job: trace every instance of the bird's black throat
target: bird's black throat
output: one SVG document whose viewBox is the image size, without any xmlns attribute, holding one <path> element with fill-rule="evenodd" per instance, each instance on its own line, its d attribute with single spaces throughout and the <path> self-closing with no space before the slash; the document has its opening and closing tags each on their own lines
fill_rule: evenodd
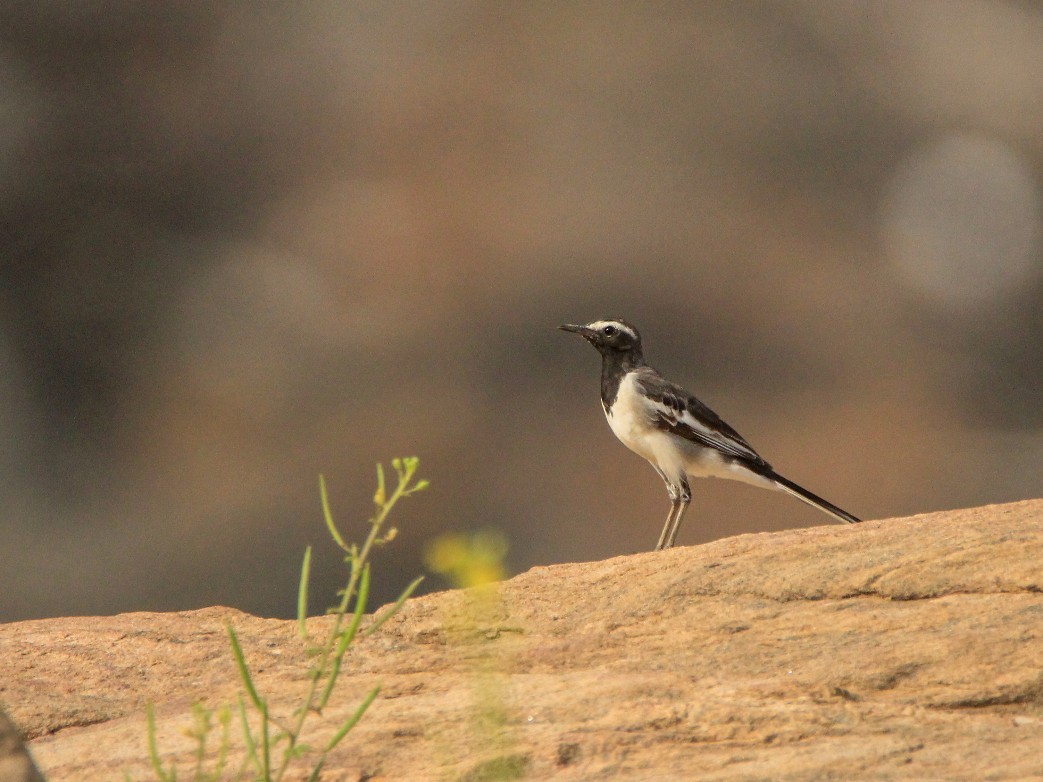
<svg viewBox="0 0 1043 782">
<path fill-rule="evenodd" d="M 609 411 L 616 399 L 622 380 L 627 373 L 645 365 L 642 354 L 639 350 L 631 350 L 626 352 L 606 351 L 602 353 L 601 397 L 605 411 Z"/>
</svg>

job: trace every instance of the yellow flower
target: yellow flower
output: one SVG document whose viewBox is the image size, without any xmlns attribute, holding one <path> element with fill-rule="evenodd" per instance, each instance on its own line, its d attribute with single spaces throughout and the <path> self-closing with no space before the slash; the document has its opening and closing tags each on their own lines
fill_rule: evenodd
<svg viewBox="0 0 1043 782">
<path fill-rule="evenodd" d="M 439 536 L 425 547 L 424 562 L 430 570 L 446 578 L 457 587 L 464 588 L 484 585 L 503 580 L 506 576 L 504 558 L 507 552 L 507 542 L 505 536 L 497 530 L 486 530 L 468 535 L 451 533 Z"/>
</svg>

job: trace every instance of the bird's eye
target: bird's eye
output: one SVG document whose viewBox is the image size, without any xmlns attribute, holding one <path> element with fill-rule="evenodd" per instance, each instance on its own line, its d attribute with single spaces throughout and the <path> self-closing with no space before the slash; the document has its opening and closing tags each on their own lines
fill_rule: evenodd
<svg viewBox="0 0 1043 782">
<path fill-rule="evenodd" d="M 616 328 L 610 325 L 608 325 L 603 327 L 602 332 L 605 336 L 611 336 L 616 333 Z"/>
</svg>

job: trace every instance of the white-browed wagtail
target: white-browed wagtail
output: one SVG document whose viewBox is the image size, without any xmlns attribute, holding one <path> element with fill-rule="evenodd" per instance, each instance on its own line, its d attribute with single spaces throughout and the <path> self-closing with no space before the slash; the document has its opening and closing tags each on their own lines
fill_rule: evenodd
<svg viewBox="0 0 1043 782">
<path fill-rule="evenodd" d="M 684 514 L 692 498 L 688 477 L 717 477 L 738 480 L 757 486 L 786 492 L 842 522 L 856 523 L 859 519 L 780 475 L 730 426 L 704 404 L 679 386 L 666 380 L 644 360 L 640 335 L 635 327 L 620 319 L 594 321 L 586 325 L 563 324 L 559 329 L 580 334 L 602 354 L 601 400 L 611 430 L 623 444 L 649 462 L 665 482 L 671 502 L 671 508 L 655 550 L 673 547 Z"/>
</svg>

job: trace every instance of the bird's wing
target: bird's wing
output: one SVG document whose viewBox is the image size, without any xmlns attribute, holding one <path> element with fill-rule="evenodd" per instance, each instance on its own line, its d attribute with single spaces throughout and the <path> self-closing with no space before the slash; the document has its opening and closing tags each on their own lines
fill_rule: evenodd
<svg viewBox="0 0 1043 782">
<path fill-rule="evenodd" d="M 752 447 L 744 438 L 703 403 L 679 386 L 664 379 L 648 367 L 636 378 L 649 402 L 653 425 L 697 444 L 712 448 L 723 454 L 753 466 L 770 470 L 770 466 Z"/>
</svg>

